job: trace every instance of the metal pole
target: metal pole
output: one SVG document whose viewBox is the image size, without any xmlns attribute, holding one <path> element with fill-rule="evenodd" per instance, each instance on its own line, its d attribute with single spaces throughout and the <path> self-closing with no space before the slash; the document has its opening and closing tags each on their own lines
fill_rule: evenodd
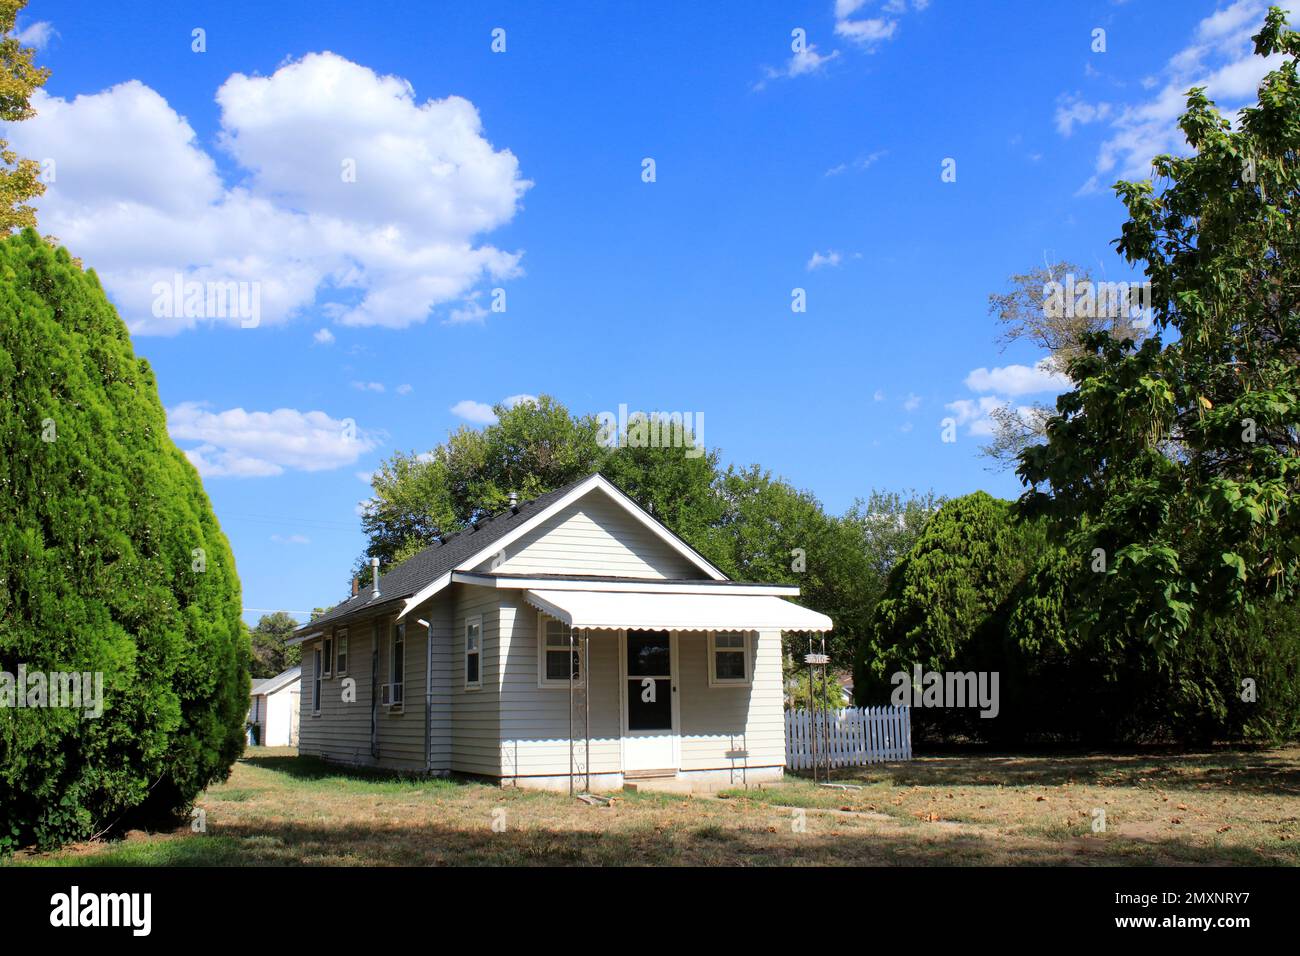
<svg viewBox="0 0 1300 956">
<path fill-rule="evenodd" d="M 569 684 L 569 793 L 572 797 L 574 791 L 574 705 L 574 678 L 572 665 L 573 645 L 573 630 L 571 626 L 568 630 L 569 640 L 569 657 L 568 662 Z"/>
<path fill-rule="evenodd" d="M 823 695 L 824 701 L 823 716 L 825 724 L 825 744 L 824 751 L 826 763 L 824 777 L 825 781 L 830 782 L 831 763 L 830 744 L 830 700 L 828 682 L 829 663 L 826 654 L 826 649 L 824 631 L 820 638 L 820 652 L 824 661 L 821 665 L 823 680 Z"/>
<path fill-rule="evenodd" d="M 813 775 L 815 784 L 818 779 L 819 754 L 818 749 L 816 714 L 816 702 L 814 668 L 812 661 L 812 637 L 810 631 L 808 639 L 809 657 L 808 661 L 809 687 L 809 712 L 811 732 Z"/>
<path fill-rule="evenodd" d="M 585 785 L 584 790 L 590 793 L 590 703 L 591 679 L 589 665 L 590 641 L 590 630 L 584 632 L 583 643 L 583 656 L 582 673 L 584 681 L 584 690 L 583 694 L 584 710 L 585 760 L 584 767 Z"/>
</svg>

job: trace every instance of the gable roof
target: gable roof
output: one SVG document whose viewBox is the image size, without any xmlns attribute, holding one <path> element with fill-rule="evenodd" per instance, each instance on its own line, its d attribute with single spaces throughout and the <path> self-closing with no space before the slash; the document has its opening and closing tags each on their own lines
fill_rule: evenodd
<svg viewBox="0 0 1300 956">
<path fill-rule="evenodd" d="M 404 602 L 399 618 L 449 584 L 452 571 L 467 569 L 491 557 L 493 550 L 503 547 L 570 503 L 597 489 L 601 490 L 713 580 L 726 580 L 726 576 L 597 471 L 590 475 L 518 505 L 516 510 L 508 510 L 480 521 L 477 528 L 472 527 L 448 536 L 380 574 L 380 597 L 374 598 L 370 589 L 364 589 L 296 630 L 295 634 L 307 635 L 322 625 L 399 600 Z"/>
<path fill-rule="evenodd" d="M 267 695 L 278 691 L 301 678 L 301 666 L 295 666 L 284 671 L 274 677 L 253 681 L 250 693 L 253 696 Z"/>
</svg>

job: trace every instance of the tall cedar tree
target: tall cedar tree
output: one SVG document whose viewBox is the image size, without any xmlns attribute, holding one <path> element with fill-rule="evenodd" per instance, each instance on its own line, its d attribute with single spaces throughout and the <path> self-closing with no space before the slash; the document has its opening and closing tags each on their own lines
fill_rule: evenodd
<svg viewBox="0 0 1300 956">
<path fill-rule="evenodd" d="M 185 807 L 205 786 L 226 776 L 242 748 L 249 689 L 249 650 L 233 556 L 195 470 L 169 438 L 152 370 L 134 355 L 127 331 L 96 279 L 29 229 L 0 242 L 0 669 L 14 675 L 20 663 L 30 672 L 103 672 L 103 714 L 95 719 L 69 708 L 5 708 L 0 714 L 0 848 L 34 843 L 43 847 L 90 835 L 119 821 L 146 819 Z"/>
</svg>

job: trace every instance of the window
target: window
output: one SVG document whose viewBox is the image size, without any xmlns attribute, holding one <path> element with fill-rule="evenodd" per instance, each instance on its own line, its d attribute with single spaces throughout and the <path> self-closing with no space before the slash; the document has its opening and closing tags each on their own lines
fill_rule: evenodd
<svg viewBox="0 0 1300 956">
<path fill-rule="evenodd" d="M 395 624 L 390 643 L 389 678 L 389 690 L 387 702 L 390 707 L 400 709 L 403 703 L 404 666 L 404 652 L 405 648 L 404 639 L 405 624 Z"/>
<path fill-rule="evenodd" d="M 322 651 L 320 643 L 314 646 L 312 698 L 312 714 L 317 717 L 320 713 L 322 666 Z"/>
<path fill-rule="evenodd" d="M 711 686 L 749 684 L 751 676 L 751 662 L 748 636 L 745 632 L 731 631 L 709 632 L 709 655 L 710 667 L 709 680 Z"/>
<path fill-rule="evenodd" d="M 480 615 L 467 619 L 465 629 L 465 690 L 481 689 L 482 685 L 481 660 L 481 633 L 482 619 Z"/>
<path fill-rule="evenodd" d="M 571 675 L 567 666 L 571 666 L 574 681 L 577 686 L 582 686 L 581 652 L 580 633 L 574 632 L 573 637 L 573 648 L 570 656 L 570 630 L 561 621 L 539 614 L 538 621 L 538 687 L 569 687 Z M 566 666 L 566 660 L 571 664 Z"/>
<path fill-rule="evenodd" d="M 343 628 L 336 632 L 335 641 L 335 646 L 336 660 L 334 672 L 334 676 L 339 677 L 344 676 L 347 671 L 348 633 L 347 629 Z"/>
<path fill-rule="evenodd" d="M 331 637 L 326 637 L 324 640 L 323 660 L 324 670 L 323 676 L 327 678 L 331 676 L 332 654 L 333 642 Z"/>
</svg>

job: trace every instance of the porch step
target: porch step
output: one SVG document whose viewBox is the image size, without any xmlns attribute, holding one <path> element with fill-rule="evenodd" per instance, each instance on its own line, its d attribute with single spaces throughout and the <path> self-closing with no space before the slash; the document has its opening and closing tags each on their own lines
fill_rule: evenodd
<svg viewBox="0 0 1300 956">
<path fill-rule="evenodd" d="M 638 780 L 648 780 L 668 778 L 675 778 L 678 770 L 670 768 L 666 769 L 657 769 L 626 771 L 624 773 L 624 779 L 633 781 Z"/>
<path fill-rule="evenodd" d="M 624 792 L 653 792 L 687 794 L 694 792 L 694 788 L 691 781 L 674 776 L 642 777 L 630 780 L 625 777 L 625 782 L 623 788 Z"/>
</svg>

